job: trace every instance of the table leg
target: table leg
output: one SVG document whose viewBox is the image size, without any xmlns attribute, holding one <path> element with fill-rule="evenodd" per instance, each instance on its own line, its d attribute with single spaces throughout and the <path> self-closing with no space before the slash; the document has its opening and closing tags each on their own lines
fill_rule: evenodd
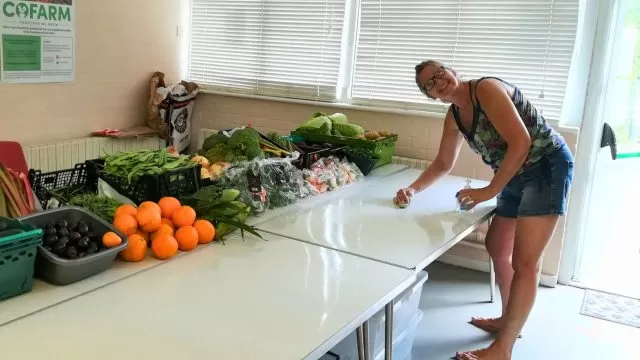
<svg viewBox="0 0 640 360">
<path fill-rule="evenodd" d="M 394 302 L 393 299 L 390 303 L 385 306 L 385 360 L 392 360 L 392 356 L 393 328 L 393 312 Z"/>
<path fill-rule="evenodd" d="M 363 337 L 364 357 L 365 360 L 369 360 L 371 359 L 370 354 L 369 333 L 369 324 L 367 319 L 362 325 Z"/>
<path fill-rule="evenodd" d="M 363 331 L 363 327 L 361 324 L 356 330 L 357 344 L 358 360 L 365 360 L 365 352 Z"/>
</svg>

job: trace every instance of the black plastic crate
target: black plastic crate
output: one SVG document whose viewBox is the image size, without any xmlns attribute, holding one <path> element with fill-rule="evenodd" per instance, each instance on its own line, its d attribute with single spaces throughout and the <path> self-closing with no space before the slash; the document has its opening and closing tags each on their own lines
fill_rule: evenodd
<svg viewBox="0 0 640 360">
<path fill-rule="evenodd" d="M 200 189 L 200 179 L 201 165 L 194 162 L 193 166 L 171 170 L 158 175 L 145 174 L 133 180 L 130 184 L 126 176 L 116 176 L 108 174 L 104 171 L 104 159 L 86 160 L 88 181 L 92 183 L 100 178 L 107 183 L 122 195 L 128 198 L 137 204 L 147 201 L 158 202 L 162 197 L 169 196 L 179 198 L 191 195 Z"/>
<path fill-rule="evenodd" d="M 44 209 L 50 208 L 52 198 L 63 204 L 68 203 L 71 193 L 75 194 L 91 192 L 95 192 L 97 188 L 97 183 L 89 181 L 87 167 L 85 163 L 78 163 L 73 168 L 43 173 L 41 170 L 30 169 L 28 176 L 32 189 Z"/>
<path fill-rule="evenodd" d="M 348 147 L 344 146 L 337 146 L 337 147 L 325 144 L 315 144 L 315 145 L 303 143 L 295 143 L 296 147 L 300 150 L 300 156 L 299 161 L 292 163 L 300 169 L 307 169 L 316 162 L 322 158 L 325 158 L 331 156 L 336 156 L 341 158 L 345 155 L 344 150 Z"/>
<path fill-rule="evenodd" d="M 354 163 L 365 176 L 369 174 L 374 168 L 379 159 L 377 158 L 361 155 L 347 153 L 347 158 L 350 162 Z"/>
</svg>

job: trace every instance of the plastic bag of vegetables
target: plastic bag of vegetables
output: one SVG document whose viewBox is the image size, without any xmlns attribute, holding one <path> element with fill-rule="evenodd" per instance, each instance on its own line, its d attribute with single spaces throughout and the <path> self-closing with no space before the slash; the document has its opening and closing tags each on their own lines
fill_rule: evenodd
<svg viewBox="0 0 640 360">
<path fill-rule="evenodd" d="M 261 213 L 267 209 L 283 207 L 294 203 L 310 194 L 310 190 L 305 186 L 301 171 L 292 164 L 290 159 L 272 158 L 248 162 L 229 169 L 224 175 L 227 186 L 241 190 L 240 200 L 251 206 L 255 213 Z"/>
</svg>

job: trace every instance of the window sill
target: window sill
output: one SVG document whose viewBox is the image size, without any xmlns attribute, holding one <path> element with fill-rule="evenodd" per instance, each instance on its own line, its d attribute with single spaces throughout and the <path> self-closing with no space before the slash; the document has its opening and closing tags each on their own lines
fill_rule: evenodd
<svg viewBox="0 0 640 360">
<path fill-rule="evenodd" d="M 270 101 L 303 105 L 314 106 L 319 106 L 360 111 L 365 111 L 398 115 L 407 116 L 411 116 L 427 118 L 437 120 L 444 120 L 444 114 L 436 112 L 404 109 L 397 109 L 381 107 L 367 106 L 344 103 L 323 102 L 319 101 L 297 99 L 280 97 L 235 93 L 215 90 L 201 89 L 199 93 L 221 96 L 242 98 L 265 101 Z M 579 128 L 571 126 L 561 125 L 557 120 L 547 120 L 557 131 L 568 133 L 573 133 L 578 134 Z"/>
</svg>

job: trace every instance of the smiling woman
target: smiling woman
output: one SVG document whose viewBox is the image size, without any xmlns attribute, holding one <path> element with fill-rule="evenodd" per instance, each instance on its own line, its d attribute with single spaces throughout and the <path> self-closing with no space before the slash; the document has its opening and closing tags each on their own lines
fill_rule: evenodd
<svg viewBox="0 0 640 360">
<path fill-rule="evenodd" d="M 494 176 L 488 186 L 480 189 L 462 189 L 456 196 L 463 209 L 470 209 L 497 196 L 496 215 L 489 228 L 485 244 L 494 264 L 502 302 L 502 316 L 494 319 L 472 319 L 471 323 L 489 332 L 498 333 L 495 342 L 487 349 L 456 354 L 459 360 L 510 360 L 514 344 L 534 304 L 541 257 L 555 230 L 559 217 L 565 214 L 567 199 L 573 175 L 573 157 L 561 135 L 556 132 L 536 108 L 515 85 L 494 77 L 485 77 L 464 81 L 458 77 L 456 71 L 437 61 L 427 60 L 415 66 L 415 80 L 420 91 L 429 98 L 451 104 L 447 113 L 438 153 L 434 162 L 409 187 L 399 190 L 395 199 L 396 204 L 407 205 L 415 193 L 425 189 L 451 170 L 458 156 L 463 140 L 494 170 Z"/>
</svg>

